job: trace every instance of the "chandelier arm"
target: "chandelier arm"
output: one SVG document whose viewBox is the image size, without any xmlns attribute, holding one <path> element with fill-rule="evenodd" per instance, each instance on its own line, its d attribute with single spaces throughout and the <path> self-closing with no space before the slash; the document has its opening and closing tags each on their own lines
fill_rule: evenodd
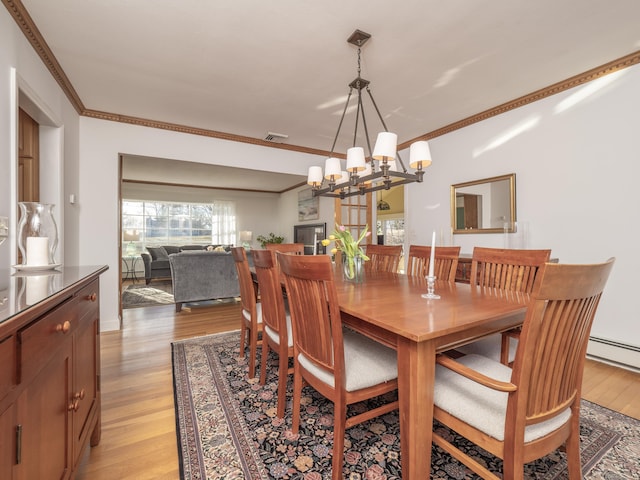
<svg viewBox="0 0 640 480">
<path fill-rule="evenodd" d="M 350 87 L 349 93 L 346 101 L 340 121 L 338 127 L 333 143 L 331 150 L 331 153 L 333 153 L 335 149 L 336 143 L 340 133 L 343 122 L 350 100 L 353 91 L 353 87 Z"/>
<path fill-rule="evenodd" d="M 364 106 L 362 104 L 361 111 L 362 119 L 365 136 L 369 153 L 369 157 L 373 160 L 372 153 L 370 138 L 364 110 Z M 361 99 L 359 95 L 359 99 L 361 103 Z M 373 162 L 372 164 L 372 170 L 373 168 Z"/>
<path fill-rule="evenodd" d="M 368 85 L 366 89 L 372 102 L 385 131 L 389 131 L 385 122 L 376 103 L 371 91 Z M 399 153 L 397 151 L 396 155 L 404 173 L 407 173 L 407 170 L 405 166 Z"/>
<path fill-rule="evenodd" d="M 357 134 L 359 123 L 359 118 L 361 114 L 361 111 L 363 115 L 361 93 L 361 89 L 362 88 L 358 88 L 358 94 L 357 109 L 356 113 L 354 130 L 353 139 L 353 145 L 351 146 L 355 147 L 356 145 L 357 138 Z M 359 83 L 358 82 L 358 87 L 359 87 Z"/>
</svg>

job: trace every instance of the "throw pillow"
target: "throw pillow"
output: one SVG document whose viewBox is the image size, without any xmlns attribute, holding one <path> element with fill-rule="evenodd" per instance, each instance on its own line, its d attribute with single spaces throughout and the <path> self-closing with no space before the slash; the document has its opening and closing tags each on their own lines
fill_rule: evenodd
<svg viewBox="0 0 640 480">
<path fill-rule="evenodd" d="M 152 258 L 152 260 L 168 260 L 168 255 L 164 247 L 146 247 L 150 254 Z"/>
</svg>

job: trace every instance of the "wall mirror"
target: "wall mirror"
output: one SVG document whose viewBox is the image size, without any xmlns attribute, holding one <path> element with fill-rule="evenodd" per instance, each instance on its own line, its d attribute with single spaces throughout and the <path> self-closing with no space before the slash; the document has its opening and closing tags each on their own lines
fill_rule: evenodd
<svg viewBox="0 0 640 480">
<path fill-rule="evenodd" d="M 516 212 L 515 173 L 456 184 L 451 186 L 451 226 L 454 234 L 477 233 L 494 233 L 515 232 Z"/>
</svg>

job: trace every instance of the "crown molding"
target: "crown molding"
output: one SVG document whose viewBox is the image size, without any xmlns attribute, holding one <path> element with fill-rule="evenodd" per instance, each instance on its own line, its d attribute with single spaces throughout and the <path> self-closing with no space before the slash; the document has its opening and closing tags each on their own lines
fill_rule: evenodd
<svg viewBox="0 0 640 480">
<path fill-rule="evenodd" d="M 604 76 L 640 63 L 640 51 L 635 52 L 549 86 L 484 111 L 418 137 L 398 145 L 399 150 L 409 147 L 411 143 L 420 140 L 429 140 L 468 126 L 509 111 L 543 99 Z"/>
<path fill-rule="evenodd" d="M 286 144 L 276 144 L 261 139 L 211 130 L 160 121 L 94 110 L 86 109 L 80 114 L 87 117 L 141 126 L 172 131 L 176 132 L 216 138 L 232 141 L 256 145 L 324 156 L 330 156 L 328 151 L 301 146 Z"/>
<path fill-rule="evenodd" d="M 144 185 L 178 187 L 202 189 L 221 191 L 249 192 L 254 193 L 264 193 L 281 194 L 298 188 L 307 184 L 305 181 L 279 191 L 274 191 L 259 189 L 253 189 L 237 188 L 201 185 L 187 184 L 164 182 L 139 180 L 127 179 L 122 179 L 122 183 L 126 183 Z"/>
<path fill-rule="evenodd" d="M 191 134 L 262 146 L 323 156 L 336 156 L 345 159 L 345 155 L 331 154 L 329 151 L 288 144 L 276 144 L 255 138 L 148 119 L 92 110 L 86 108 L 26 9 L 20 0 L 1 0 L 18 25 L 27 39 L 62 89 L 75 109 L 81 116 Z M 471 116 L 397 145 L 399 150 L 408 148 L 410 144 L 418 140 L 429 140 L 545 98 L 614 72 L 640 63 L 640 50 L 562 81 Z"/>
<path fill-rule="evenodd" d="M 27 39 L 64 92 L 76 111 L 80 114 L 85 110 L 83 103 L 57 60 L 28 12 L 20 0 L 1 0 Z"/>
</svg>

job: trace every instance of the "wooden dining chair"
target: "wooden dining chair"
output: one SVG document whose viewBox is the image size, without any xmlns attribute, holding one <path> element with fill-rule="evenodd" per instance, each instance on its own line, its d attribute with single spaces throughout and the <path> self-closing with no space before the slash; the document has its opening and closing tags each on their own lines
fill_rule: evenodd
<svg viewBox="0 0 640 480">
<path fill-rule="evenodd" d="M 249 345 L 249 378 L 255 377 L 255 366 L 256 362 L 257 346 L 262 344 L 262 303 L 257 301 L 257 294 L 251 274 L 248 260 L 244 247 L 232 247 L 231 251 L 235 264 L 237 270 L 240 287 L 241 305 L 242 309 L 241 314 L 240 343 L 240 358 L 244 358 L 245 352 L 245 340 Z"/>
<path fill-rule="evenodd" d="M 440 246 L 435 247 L 434 260 L 434 274 L 439 279 L 446 280 L 451 282 L 455 282 L 457 268 L 461 247 L 459 246 Z M 406 272 L 407 275 L 412 275 L 424 277 L 428 274 L 431 250 L 432 246 L 410 245 L 409 250 Z"/>
<path fill-rule="evenodd" d="M 544 456 L 561 446 L 565 446 L 570 479 L 582 479 L 579 445 L 580 406 L 582 377 L 589 334 L 600 298 L 615 259 L 610 259 L 604 263 L 588 265 L 546 264 L 541 268 L 540 281 L 536 281 L 527 310 L 513 367 L 478 355 L 468 355 L 456 361 L 444 355 L 438 355 L 434 391 L 434 419 L 449 427 L 480 447 L 503 460 L 503 470 L 501 478 L 459 450 L 434 429 L 433 442 L 485 479 L 522 479 L 524 464 Z"/>
<path fill-rule="evenodd" d="M 528 293 L 533 290 L 540 269 L 550 259 L 551 249 L 528 250 L 524 249 L 507 249 L 475 247 L 473 251 L 470 278 L 471 285 Z M 508 365 L 514 358 L 519 328 L 502 333 L 494 334 L 465 346 L 457 348 L 457 351 L 467 354 L 473 353 L 500 360 L 503 364 Z"/>
<path fill-rule="evenodd" d="M 252 250 L 253 261 L 259 288 L 262 308 L 263 333 L 262 340 L 262 356 L 260 382 L 263 386 L 266 382 L 267 365 L 270 349 L 278 354 L 278 381 L 277 416 L 283 419 L 285 410 L 288 375 L 293 372 L 293 368 L 289 368 L 289 360 L 293 355 L 293 337 L 291 328 L 291 320 L 284 301 L 280 271 L 276 262 L 275 251 L 266 250 Z"/>
<path fill-rule="evenodd" d="M 394 273 L 397 272 L 402 252 L 402 245 L 386 245 L 368 244 L 366 247 L 366 254 L 370 260 L 364 264 L 366 271 L 382 271 Z"/>
<path fill-rule="evenodd" d="M 274 243 L 267 243 L 264 247 L 268 250 L 276 252 L 290 253 L 298 255 L 304 255 L 304 243 L 282 243 L 278 244 Z"/>
<path fill-rule="evenodd" d="M 395 351 L 358 333 L 343 328 L 331 261 L 329 255 L 311 256 L 279 255 L 279 262 L 287 290 L 293 327 L 294 347 L 294 380 L 292 418 L 292 430 L 294 434 L 299 431 L 301 398 L 303 386 L 308 385 L 334 403 L 334 431 L 332 469 L 332 479 L 343 479 L 344 436 L 346 428 L 391 411 L 399 407 L 396 399 L 369 410 L 362 411 L 347 418 L 347 406 L 397 390 L 397 363 Z"/>
</svg>

